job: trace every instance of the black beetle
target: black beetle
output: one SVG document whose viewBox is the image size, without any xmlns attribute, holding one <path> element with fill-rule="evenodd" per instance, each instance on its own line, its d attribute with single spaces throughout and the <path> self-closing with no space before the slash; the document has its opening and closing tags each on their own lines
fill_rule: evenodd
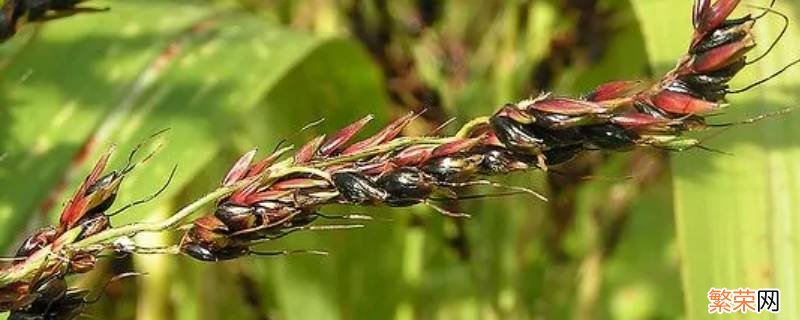
<svg viewBox="0 0 800 320">
<path fill-rule="evenodd" d="M 371 178 L 356 172 L 343 171 L 335 173 L 330 177 L 337 190 L 345 201 L 352 204 L 375 204 L 383 202 L 387 197 L 387 192 L 376 185 Z"/>
<path fill-rule="evenodd" d="M 403 167 L 386 173 L 377 180 L 378 187 L 379 186 L 388 193 L 385 202 L 387 205 L 397 207 L 408 206 L 420 203 L 434 191 L 435 186 L 431 177 L 417 169 L 412 167 Z"/>
</svg>

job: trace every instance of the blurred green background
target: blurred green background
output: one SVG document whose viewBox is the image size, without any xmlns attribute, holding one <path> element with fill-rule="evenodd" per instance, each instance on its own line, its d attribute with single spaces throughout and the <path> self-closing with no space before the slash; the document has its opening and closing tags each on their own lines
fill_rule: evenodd
<svg viewBox="0 0 800 320">
<path fill-rule="evenodd" d="M 578 97 L 602 82 L 623 79 L 653 79 L 670 68 L 687 47 L 691 29 L 691 0 L 523 0 L 510 1 L 358 0 L 269 0 L 183 1 L 132 0 L 88 3 L 113 8 L 108 13 L 80 15 L 39 26 L 29 26 L 0 48 L 0 150 L 6 154 L 0 165 L 0 247 L 9 254 L 26 234 L 52 221 L 100 152 L 113 142 L 120 147 L 111 167 L 120 166 L 131 147 L 154 132 L 169 127 L 162 151 L 125 181 L 118 206 L 156 190 L 176 163 L 179 167 L 175 181 L 159 199 L 114 218 L 114 224 L 161 218 L 216 186 L 238 154 L 256 145 L 267 151 L 283 137 L 298 143 L 316 134 L 293 136 L 301 126 L 325 116 L 327 121 L 315 131 L 328 133 L 370 112 L 378 116 L 371 130 L 408 110 L 429 110 L 406 133 L 423 135 L 454 116 L 460 125 L 473 117 L 492 113 L 498 106 L 547 91 Z M 134 269 L 149 275 L 113 283 L 87 313 L 99 319 L 706 319 L 709 288 L 780 288 L 782 301 L 780 314 L 746 315 L 752 319 L 800 319 L 800 216 L 800 115 L 795 113 L 753 125 L 733 127 L 706 143 L 731 155 L 694 150 L 672 155 L 646 149 L 622 154 L 588 153 L 564 167 L 501 178 L 505 182 L 536 188 L 551 199 L 545 203 L 529 197 L 490 198 L 448 204 L 474 216 L 467 220 L 448 219 L 424 208 L 388 209 L 332 207 L 326 213 L 365 212 L 377 216 L 365 229 L 299 234 L 265 245 L 265 249 L 326 249 L 331 255 L 241 259 L 217 264 L 201 263 L 182 256 L 151 256 L 105 261 L 97 271 L 75 280 L 76 285 L 97 289 L 112 274 Z M 730 97 L 731 109 L 714 121 L 733 121 L 798 104 L 800 77 L 794 70 L 753 91 Z M 800 56 L 799 20 L 793 18 L 790 31 L 769 57 L 745 70 L 733 85 L 744 85 L 769 74 Z M 780 20 L 768 15 L 756 28 L 763 49 L 780 32 Z M 800 2 L 779 0 L 776 9 L 800 18 Z M 179 233 L 138 238 L 152 245 L 175 242 Z"/>
</svg>

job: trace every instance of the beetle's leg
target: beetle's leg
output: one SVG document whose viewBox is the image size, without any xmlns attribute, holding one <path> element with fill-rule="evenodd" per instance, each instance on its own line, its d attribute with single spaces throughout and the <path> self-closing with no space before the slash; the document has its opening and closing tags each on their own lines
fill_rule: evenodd
<svg viewBox="0 0 800 320">
<path fill-rule="evenodd" d="M 134 161 L 135 156 L 141 149 L 143 147 L 151 141 L 165 132 L 171 130 L 168 128 L 166 128 L 154 133 L 138 144 L 134 147 L 130 153 L 126 163 L 124 167 L 120 171 L 121 175 L 125 175 L 134 169 L 138 165 L 143 163 L 147 161 L 161 148 L 162 144 L 159 143 L 156 147 L 154 151 L 145 156 L 142 160 L 135 162 Z"/>
<path fill-rule="evenodd" d="M 111 283 L 127 278 L 137 276 L 144 276 L 148 273 L 132 272 L 125 272 L 127 273 L 122 273 L 115 276 L 107 280 L 100 290 L 98 292 L 96 297 L 90 299 L 86 298 L 84 299 L 84 303 L 88 304 L 92 304 L 98 302 L 102 295 L 106 290 Z"/>
<path fill-rule="evenodd" d="M 116 215 L 132 207 L 146 203 L 154 199 L 166 190 L 169 185 L 174 177 L 177 169 L 177 165 L 173 167 L 167 180 L 158 191 L 142 199 L 137 200 L 128 204 L 127 204 L 111 213 L 105 215 L 111 217 Z"/>
</svg>

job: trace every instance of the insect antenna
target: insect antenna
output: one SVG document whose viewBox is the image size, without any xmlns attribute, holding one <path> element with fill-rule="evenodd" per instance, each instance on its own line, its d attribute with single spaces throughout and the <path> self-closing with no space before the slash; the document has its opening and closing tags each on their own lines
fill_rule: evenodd
<svg viewBox="0 0 800 320">
<path fill-rule="evenodd" d="M 458 119 L 456 117 L 452 117 L 441 124 L 427 134 L 425 135 L 428 136 L 432 136 L 437 135 L 448 126 Z"/>
<path fill-rule="evenodd" d="M 776 1 L 773 0 L 769 7 L 749 6 L 751 7 L 763 10 L 765 11 L 759 16 L 753 19 L 753 22 L 763 17 L 768 14 L 773 14 L 777 15 L 782 18 L 783 22 L 783 26 L 780 32 L 777 37 L 773 40 L 767 50 L 758 57 L 752 60 L 745 63 L 745 65 L 751 65 L 761 60 L 767 56 L 777 45 L 785 35 L 789 27 L 790 21 L 789 17 L 782 13 L 771 8 Z"/>
<path fill-rule="evenodd" d="M 786 108 L 773 112 L 760 115 L 736 122 L 717 124 L 707 124 L 706 126 L 714 128 L 720 128 L 722 129 L 703 138 L 690 146 L 685 148 L 671 149 L 667 147 L 663 149 L 674 151 L 683 151 L 695 148 L 715 153 L 734 156 L 734 154 L 705 146 L 703 143 L 714 138 L 738 125 L 743 125 L 752 124 L 767 119 L 787 114 L 796 108 Z"/>
<path fill-rule="evenodd" d="M 718 149 L 712 148 L 702 144 L 698 144 L 696 145 L 686 149 L 697 148 L 701 150 L 713 153 L 720 154 L 728 156 L 736 156 L 732 153 L 723 151 Z"/>
<path fill-rule="evenodd" d="M 724 123 L 716 124 L 706 124 L 707 127 L 718 128 L 726 128 L 738 125 L 742 125 L 753 124 L 763 120 L 780 116 L 793 112 L 796 108 L 790 107 L 773 112 L 763 114 L 743 120 L 735 122 Z"/>
<path fill-rule="evenodd" d="M 298 250 L 290 250 L 268 251 L 256 251 L 252 250 L 248 251 L 248 255 L 259 256 L 278 256 L 300 254 L 308 254 L 326 256 L 330 254 L 325 250 L 305 249 L 300 249 Z"/>
<path fill-rule="evenodd" d="M 490 186 L 498 188 L 503 189 L 518 191 L 529 194 L 540 199 L 541 200 L 547 202 L 548 200 L 546 197 L 539 193 L 528 188 L 516 186 L 511 186 L 492 181 L 486 180 L 477 180 L 473 181 L 458 183 L 438 183 L 439 185 L 451 187 L 455 187 L 478 186 Z"/>
<path fill-rule="evenodd" d="M 445 216 L 457 218 L 469 218 L 472 216 L 466 213 L 456 212 L 450 211 L 442 207 L 435 204 L 429 199 L 424 199 L 426 200 L 422 200 L 422 203 L 431 208 L 435 210 L 441 214 Z"/>
<path fill-rule="evenodd" d="M 356 214 L 334 215 L 329 215 L 317 212 L 312 215 L 325 219 L 330 220 L 373 220 L 373 217 L 368 215 L 362 214 Z"/>
<path fill-rule="evenodd" d="M 333 224 L 331 225 L 326 225 L 304 226 L 287 228 L 278 234 L 273 235 L 269 235 L 263 238 L 254 240 L 248 241 L 248 245 L 253 245 L 270 241 L 279 239 L 284 237 L 290 234 L 300 231 L 321 231 L 344 230 L 362 228 L 366 226 L 362 224 Z"/>
<path fill-rule="evenodd" d="M 290 214 L 285 217 L 275 221 L 264 224 L 258 226 L 237 231 L 230 234 L 232 236 L 237 236 L 259 231 L 271 228 L 285 223 L 289 221 L 301 213 L 301 211 L 296 211 Z"/>
<path fill-rule="evenodd" d="M 748 6 L 758 8 L 760 8 L 765 11 L 753 18 L 751 19 L 754 21 L 756 21 L 762 18 L 768 14 L 769 12 L 766 10 L 764 9 L 772 9 L 774 6 L 776 2 L 776 0 L 772 0 L 769 5 L 765 8 L 751 5 L 745 5 Z"/>
<path fill-rule="evenodd" d="M 290 137 L 281 139 L 276 145 L 273 149 L 273 153 L 274 153 L 280 149 L 284 144 L 300 135 L 302 133 L 309 129 L 310 129 L 319 125 L 326 121 L 326 118 L 323 117 L 304 126 L 297 132 L 291 135 Z"/>
<path fill-rule="evenodd" d="M 612 176 L 589 174 L 590 175 L 585 175 L 578 177 L 582 180 L 592 180 L 609 181 L 614 182 L 631 180 L 635 177 L 634 175 Z M 573 176 L 562 171 L 555 170 L 551 170 L 547 173 L 551 173 L 555 176 L 564 177 L 571 177 Z"/>
<path fill-rule="evenodd" d="M 167 180 L 158 191 L 146 197 L 127 204 L 111 213 L 105 215 L 109 217 L 112 217 L 122 212 L 135 206 L 143 204 L 151 201 L 156 198 L 165 191 L 173 179 L 177 169 L 177 165 L 175 165 L 171 171 L 169 176 Z"/>
<path fill-rule="evenodd" d="M 734 156 L 734 154 L 723 151 L 706 146 L 704 143 L 718 136 L 724 132 L 730 129 L 730 127 L 721 130 L 708 135 L 698 140 L 694 140 L 687 146 L 674 147 L 666 146 L 652 146 L 655 148 L 668 151 L 681 152 L 689 150 L 695 148 L 714 153 L 722 154 L 732 156 Z"/>
<path fill-rule="evenodd" d="M 121 175 L 124 175 L 130 172 L 138 165 L 145 162 L 151 158 L 163 145 L 159 143 L 156 147 L 156 150 L 150 153 L 141 160 L 137 162 L 133 161 L 136 155 L 141 149 L 143 146 L 162 134 L 170 130 L 170 128 L 165 128 L 154 133 L 148 137 L 143 141 L 136 145 L 130 153 L 126 163 L 122 170 L 120 172 Z"/>
<path fill-rule="evenodd" d="M 737 94 L 742 93 L 759 86 L 771 80 L 780 75 L 789 69 L 800 63 L 800 58 L 791 62 L 776 72 L 766 77 L 747 86 L 743 88 L 732 90 L 727 90 L 726 93 L 729 94 Z"/>
<path fill-rule="evenodd" d="M 339 215 L 331 215 L 323 214 L 318 212 L 314 214 L 321 218 L 328 220 L 353 220 L 370 221 L 374 220 L 384 222 L 390 222 L 394 220 L 387 218 L 376 218 L 370 215 L 366 214 L 357 213 L 353 214 Z"/>
<path fill-rule="evenodd" d="M 527 194 L 527 192 L 521 191 L 514 191 L 512 192 L 497 193 L 483 194 L 476 194 L 472 195 L 458 196 L 454 198 L 450 198 L 432 197 L 428 199 L 431 201 L 436 201 L 440 202 L 453 201 L 469 200 L 491 198 L 499 198 L 518 195 Z"/>
<path fill-rule="evenodd" d="M 122 273 L 115 276 L 107 280 L 94 298 L 88 299 L 84 299 L 84 303 L 89 304 L 93 304 L 97 302 L 101 299 L 103 294 L 111 283 L 127 278 L 138 276 L 146 276 L 148 273 L 132 272 L 125 272 L 127 273 Z"/>
</svg>

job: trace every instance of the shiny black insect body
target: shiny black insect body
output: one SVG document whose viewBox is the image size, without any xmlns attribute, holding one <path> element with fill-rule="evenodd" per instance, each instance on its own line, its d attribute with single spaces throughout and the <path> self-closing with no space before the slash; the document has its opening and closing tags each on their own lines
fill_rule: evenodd
<svg viewBox="0 0 800 320">
<path fill-rule="evenodd" d="M 585 150 L 584 146 L 580 144 L 574 144 L 576 145 L 571 145 L 554 148 L 548 150 L 544 152 L 545 161 L 545 165 L 550 166 L 556 166 L 568 162 L 576 157 L 580 153 Z"/>
<path fill-rule="evenodd" d="M 228 227 L 229 231 L 236 231 L 248 228 L 251 228 L 256 225 L 258 216 L 256 214 L 256 207 L 240 205 L 228 202 L 224 202 L 217 206 L 214 215 Z"/>
<path fill-rule="evenodd" d="M 708 101 L 720 101 L 724 99 L 730 89 L 728 84 L 739 71 L 747 65 L 744 59 L 741 59 L 720 70 L 703 74 L 692 74 L 679 77 L 678 80 L 682 82 L 691 89 L 694 94 Z"/>
<path fill-rule="evenodd" d="M 112 206 L 117 195 L 117 188 L 114 184 L 118 185 L 124 176 L 117 171 L 113 171 L 100 178 L 86 189 L 85 196 L 89 196 L 93 193 L 102 191 L 105 189 L 109 189 L 111 193 L 87 211 L 87 215 L 90 215 L 107 211 Z"/>
<path fill-rule="evenodd" d="M 388 196 L 387 192 L 379 187 L 371 178 L 356 172 L 343 171 L 334 173 L 331 178 L 337 190 L 345 201 L 352 204 L 376 204 L 384 202 Z"/>
<path fill-rule="evenodd" d="M 80 219 L 77 224 L 81 226 L 82 230 L 77 239 L 82 239 L 96 234 L 102 232 L 110 227 L 110 218 L 102 213 L 104 212 L 99 212 L 92 215 L 88 215 Z"/>
<path fill-rule="evenodd" d="M 95 297 L 89 298 L 90 291 L 86 290 L 74 288 L 69 288 L 63 274 L 55 274 L 48 277 L 36 281 L 31 294 L 31 301 L 23 308 L 19 308 L 11 311 L 8 318 L 10 320 L 72 320 L 77 318 L 82 315 L 83 310 L 87 305 L 95 303 L 101 298 L 100 293 Z M 132 276 L 141 275 L 137 273 L 124 273 L 116 276 L 107 281 L 100 292 L 104 291 L 108 285 L 117 280 Z"/>
<path fill-rule="evenodd" d="M 458 182 L 467 180 L 477 172 L 483 160 L 484 156 L 480 154 L 467 154 L 461 153 L 437 158 L 426 161 L 422 167 L 422 171 L 433 178 L 438 182 Z"/>
<path fill-rule="evenodd" d="M 696 54 L 705 52 L 724 45 L 740 41 L 747 36 L 748 33 L 752 26 L 747 26 L 754 21 L 752 17 L 748 16 L 737 19 L 727 20 L 724 24 L 705 36 L 703 39 L 690 49 L 690 54 Z"/>
<path fill-rule="evenodd" d="M 8 320 L 68 320 L 77 319 L 81 314 L 82 310 L 88 302 L 85 299 L 86 291 L 80 290 L 69 290 L 59 299 L 46 304 L 46 301 L 35 303 L 30 309 L 22 311 L 14 311 L 10 313 Z"/>
<path fill-rule="evenodd" d="M 57 234 L 55 228 L 51 227 L 47 227 L 38 231 L 32 235 L 28 237 L 18 249 L 15 255 L 17 257 L 28 257 L 34 252 L 38 250 L 52 242 Z"/>
<path fill-rule="evenodd" d="M 490 121 L 491 126 L 498 138 L 503 144 L 516 151 L 538 153 L 544 146 L 544 140 L 536 136 L 535 132 L 531 131 L 528 127 L 509 118 L 504 116 L 493 116 Z"/>
<path fill-rule="evenodd" d="M 6 40 L 12 36 L 16 33 L 16 16 L 15 12 L 18 6 L 18 0 L 5 0 L 3 3 L 2 8 L 0 8 L 0 41 Z"/>
<path fill-rule="evenodd" d="M 247 246 L 234 246 L 217 248 L 199 243 L 190 243 L 181 247 L 182 252 L 194 258 L 202 261 L 211 262 L 230 260 L 242 257 L 248 255 L 250 250 Z"/>
<path fill-rule="evenodd" d="M 30 295 L 33 300 L 24 309 L 14 310 L 9 314 L 9 320 L 67 320 L 76 319 L 80 314 L 83 308 L 87 302 L 86 298 L 88 291 L 68 288 L 67 284 L 62 275 L 55 275 L 39 280 L 34 284 L 34 288 Z"/>
<path fill-rule="evenodd" d="M 581 127 L 581 131 L 590 145 L 605 150 L 617 150 L 628 149 L 634 147 L 639 137 L 634 133 L 627 130 L 620 126 L 612 124 L 607 124 L 603 125 L 597 125 Z"/>
<path fill-rule="evenodd" d="M 34 22 L 43 22 L 68 16 L 83 12 L 98 12 L 107 11 L 107 8 L 78 7 L 84 0 L 4 0 L 2 3 L 2 12 L 0 12 L 0 42 L 8 39 L 12 37 L 23 23 Z"/>
<path fill-rule="evenodd" d="M 634 107 L 637 111 L 654 117 L 666 119 L 671 119 L 673 115 L 649 103 L 639 102 L 637 101 L 634 105 Z"/>
<path fill-rule="evenodd" d="M 536 162 L 536 158 L 529 155 L 517 153 L 498 146 L 483 146 L 471 151 L 482 156 L 481 161 L 478 165 L 478 173 L 485 175 L 494 175 L 507 173 L 518 170 L 523 170 L 527 169 Z"/>
<path fill-rule="evenodd" d="M 538 155 L 544 151 L 549 149 L 578 144 L 582 144 L 583 138 L 578 129 L 569 127 L 554 129 L 548 128 L 548 126 L 558 127 L 556 121 L 564 121 L 571 120 L 571 118 L 562 118 L 557 115 L 546 115 L 541 114 L 539 118 L 546 119 L 543 124 L 536 122 L 530 124 L 520 123 L 504 116 L 494 116 L 490 121 L 493 129 L 499 140 L 511 149 L 516 152 Z"/>
<path fill-rule="evenodd" d="M 411 167 L 404 167 L 389 172 L 380 177 L 377 181 L 377 185 L 387 192 L 387 196 L 384 202 L 389 206 L 400 207 L 414 205 L 429 197 L 435 188 L 435 183 L 430 176 L 415 168 Z"/>
</svg>

